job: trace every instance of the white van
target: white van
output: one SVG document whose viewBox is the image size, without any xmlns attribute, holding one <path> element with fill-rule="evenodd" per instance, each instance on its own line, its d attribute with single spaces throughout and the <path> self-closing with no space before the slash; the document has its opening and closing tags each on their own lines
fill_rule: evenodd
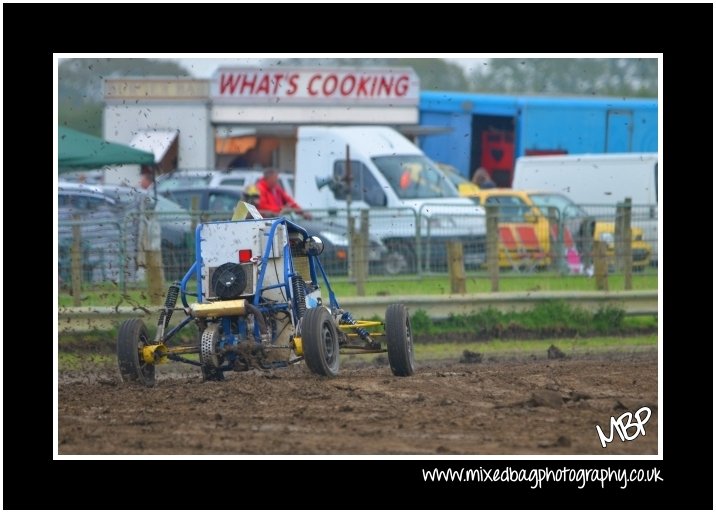
<svg viewBox="0 0 716 513">
<path fill-rule="evenodd" d="M 632 225 L 644 229 L 644 239 L 653 246 L 652 261 L 658 260 L 658 155 L 654 153 L 623 153 L 621 154 L 589 154 L 521 157 L 517 159 L 513 184 L 514 189 L 562 192 L 596 217 L 613 216 L 616 211 L 611 209 L 626 198 L 631 198 L 632 206 Z"/>
<path fill-rule="evenodd" d="M 514 189 L 533 189 L 554 191 L 566 193 L 577 204 L 615 204 L 629 197 L 634 205 L 657 205 L 657 153 L 626 153 L 624 154 L 594 154 L 521 157 L 517 159 L 513 184 Z"/>
<path fill-rule="evenodd" d="M 348 192 L 344 179 L 346 172 L 346 155 L 349 151 L 352 182 L 350 194 L 352 212 L 368 208 L 370 215 L 370 232 L 380 238 L 389 249 L 385 269 L 387 273 L 414 272 L 418 259 L 415 240 L 419 241 L 420 261 L 424 269 L 446 267 L 446 241 L 462 240 L 466 265 L 476 266 L 484 261 L 485 226 L 484 209 L 467 198 L 459 197 L 457 190 L 433 162 L 424 155 L 421 150 L 396 131 L 388 127 L 374 126 L 335 127 L 331 126 L 299 126 L 296 153 L 295 198 L 303 208 L 335 210 L 335 215 L 347 208 Z"/>
</svg>

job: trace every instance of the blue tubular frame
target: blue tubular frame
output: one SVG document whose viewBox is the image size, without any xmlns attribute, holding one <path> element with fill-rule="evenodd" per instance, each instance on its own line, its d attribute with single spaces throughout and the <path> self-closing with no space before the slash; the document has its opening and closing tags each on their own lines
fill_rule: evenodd
<svg viewBox="0 0 716 513">
<path fill-rule="evenodd" d="M 324 269 L 320 261 L 317 257 L 310 257 L 312 278 L 316 280 L 315 274 L 315 270 L 313 264 L 315 263 L 318 267 L 328 290 L 329 296 L 329 302 L 331 309 L 336 309 L 340 308 L 340 307 L 336 298 L 333 290 L 331 287 L 328 279 Z"/>
<path fill-rule="evenodd" d="M 196 258 L 192 265 L 180 282 L 180 295 L 182 303 L 185 308 L 189 307 L 188 303 L 186 299 L 186 295 L 196 296 L 198 302 L 202 303 L 201 274 L 200 232 L 203 224 L 198 224 L 195 230 L 195 252 Z M 196 275 L 197 283 L 197 290 L 196 294 L 189 293 L 186 289 L 187 284 L 194 273 Z"/>
<path fill-rule="evenodd" d="M 311 276 L 311 280 L 316 284 L 318 276 L 316 273 L 316 266 L 318 266 L 319 271 L 328 290 L 329 296 L 329 303 L 332 308 L 340 308 L 334 293 L 324 269 L 318 257 L 309 255 L 309 268 Z M 308 237 L 308 233 L 305 229 L 289 220 L 286 219 L 287 229 L 289 225 L 304 235 L 304 239 Z M 291 266 L 292 264 L 292 258 L 291 260 Z"/>
<path fill-rule="evenodd" d="M 182 279 L 180 285 L 180 289 L 181 301 L 185 308 L 189 308 L 186 298 L 187 293 L 186 288 L 188 282 L 191 278 L 193 273 L 198 269 L 198 261 L 195 261 L 189 270 Z M 199 292 L 197 294 L 198 301 L 200 301 Z M 200 278 L 197 270 L 197 278 Z"/>
<path fill-rule="evenodd" d="M 197 284 L 197 301 L 202 304 L 203 300 L 203 296 L 201 276 L 201 255 L 200 246 L 201 238 L 200 233 L 203 226 L 203 222 L 197 225 L 195 232 L 195 269 Z M 188 276 L 191 273 L 187 273 Z"/>
</svg>

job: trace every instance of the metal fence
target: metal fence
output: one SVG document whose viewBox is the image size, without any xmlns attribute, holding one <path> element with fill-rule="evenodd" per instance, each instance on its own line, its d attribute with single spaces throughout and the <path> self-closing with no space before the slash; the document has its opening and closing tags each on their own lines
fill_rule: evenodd
<svg viewBox="0 0 716 513">
<path fill-rule="evenodd" d="M 448 242 L 459 241 L 462 245 L 463 264 L 468 272 L 485 273 L 488 245 L 487 221 L 483 210 L 475 206 L 429 205 L 416 212 L 411 209 L 371 209 L 363 216 L 356 210 L 312 210 L 312 222 L 296 217 L 295 222 L 323 237 L 328 249 L 321 260 L 331 275 L 345 275 L 352 272 L 351 264 L 367 258 L 370 279 L 378 279 L 382 276 L 439 274 L 448 272 Z M 624 210 L 604 205 L 583 205 L 578 209 L 562 211 L 554 209 L 546 213 L 498 211 L 496 240 L 499 272 L 505 276 L 546 271 L 589 274 L 594 266 L 594 242 L 604 242 L 610 272 L 618 272 L 624 251 L 630 250 L 633 270 L 650 272 L 658 266 L 658 213 L 655 205 L 631 205 L 629 227 L 624 225 Z M 195 259 L 195 228 L 199 223 L 229 219 L 227 212 L 185 212 L 130 213 L 120 220 L 94 219 L 59 219 L 59 277 L 61 286 L 69 286 L 71 279 L 74 251 L 83 284 L 114 283 L 125 290 L 128 284 L 139 283 L 145 279 L 146 264 L 143 253 L 146 248 L 161 249 L 164 277 L 168 282 L 182 278 Z M 623 238 L 626 229 L 630 231 L 629 241 Z M 367 221 L 367 228 L 360 226 Z"/>
<path fill-rule="evenodd" d="M 619 262 L 626 257 L 627 248 L 630 248 L 633 269 L 639 272 L 658 267 L 658 210 L 656 205 L 632 205 L 621 202 L 616 207 L 612 205 L 580 205 L 587 217 L 580 216 L 572 211 L 565 212 L 561 223 L 567 228 L 584 223 L 581 227 L 583 239 L 587 238 L 591 241 L 599 241 L 605 244 L 610 273 L 618 270 Z M 584 244 L 587 265 L 593 263 L 593 244 Z M 624 225 L 628 214 L 628 226 Z"/>
<path fill-rule="evenodd" d="M 136 237 L 128 236 L 121 222 L 104 220 L 76 220 L 60 220 L 58 232 L 58 272 L 61 285 L 70 283 L 74 265 L 83 283 L 113 282 L 123 285 L 127 280 L 136 281 L 140 278 L 133 272 L 128 272 L 127 257 L 136 254 Z"/>
<path fill-rule="evenodd" d="M 395 209 L 379 208 L 370 209 L 367 214 L 368 230 L 368 241 L 357 240 L 357 245 L 367 244 L 372 274 L 385 275 L 439 273 L 447 272 L 447 242 L 457 240 L 463 244 L 465 265 L 475 271 L 485 260 L 485 217 L 482 210 L 474 206 L 431 205 L 418 211 L 408 208 Z M 329 223 L 349 239 L 349 219 L 355 219 L 354 232 L 361 232 L 361 222 L 367 220 L 364 215 L 361 221 L 360 211 L 349 212 L 345 210 L 311 210 L 314 219 L 323 223 Z M 357 247 L 354 253 L 360 255 L 361 248 Z"/>
</svg>

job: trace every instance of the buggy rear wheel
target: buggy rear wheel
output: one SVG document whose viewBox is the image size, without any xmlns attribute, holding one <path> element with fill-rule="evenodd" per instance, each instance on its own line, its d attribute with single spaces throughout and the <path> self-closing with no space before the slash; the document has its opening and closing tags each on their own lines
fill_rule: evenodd
<svg viewBox="0 0 716 513">
<path fill-rule="evenodd" d="M 333 377 L 337 375 L 339 370 L 339 343 L 337 331 L 334 321 L 326 308 L 322 307 L 316 307 L 306 311 L 302 321 L 302 335 L 304 356 L 306 364 L 313 373 L 324 376 Z"/>
<path fill-rule="evenodd" d="M 392 304 L 387 307 L 385 321 L 385 329 L 387 341 L 388 355 L 389 363 L 392 371 L 395 376 L 409 376 L 414 374 L 415 368 L 415 364 L 412 331 L 410 320 L 407 308 L 404 304 Z"/>
<path fill-rule="evenodd" d="M 218 345 L 221 338 L 221 325 L 218 323 L 208 325 L 200 335 L 200 359 L 202 374 L 205 381 L 220 381 L 224 379 L 223 371 L 220 368 L 223 362 L 223 358 L 217 353 Z"/>
<path fill-rule="evenodd" d="M 155 366 L 145 362 L 141 354 L 142 348 L 150 344 L 147 328 L 141 319 L 130 319 L 123 322 L 119 330 L 117 344 L 117 356 L 119 368 L 122 379 L 126 382 L 137 381 L 146 386 L 151 387 L 155 385 Z"/>
</svg>

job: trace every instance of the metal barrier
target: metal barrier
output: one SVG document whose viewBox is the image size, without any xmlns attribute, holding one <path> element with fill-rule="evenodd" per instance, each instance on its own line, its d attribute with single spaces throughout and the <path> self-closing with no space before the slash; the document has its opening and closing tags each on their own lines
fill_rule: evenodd
<svg viewBox="0 0 716 513">
<path fill-rule="evenodd" d="M 422 205 L 418 212 L 416 244 L 419 249 L 420 263 L 419 270 L 424 273 L 433 272 L 443 273 L 447 271 L 447 242 L 456 241 L 462 242 L 465 268 L 477 270 L 486 260 L 486 221 L 484 210 L 475 204 L 458 205 L 446 203 L 443 204 L 428 204 Z"/>
<path fill-rule="evenodd" d="M 368 256 L 371 274 L 388 274 L 415 273 L 418 266 L 415 244 L 417 233 L 417 217 L 415 212 L 409 208 L 391 209 L 383 208 L 373 208 L 368 211 L 369 237 L 368 241 L 361 241 L 368 247 L 362 248 L 356 248 L 355 254 L 361 254 L 364 249 Z M 340 241 L 329 240 L 328 242 L 339 242 L 348 245 L 350 237 L 349 230 L 349 213 L 346 209 L 310 210 L 314 220 L 332 227 L 340 237 Z M 352 209 L 350 214 L 354 221 L 354 232 L 359 232 L 361 228 L 360 209 Z M 297 223 L 301 224 L 303 220 L 297 219 Z M 347 255 L 350 248 L 346 247 Z M 326 260 L 326 254 L 321 260 Z M 346 261 L 346 272 L 348 266 Z"/>
<path fill-rule="evenodd" d="M 583 242 L 601 241 L 605 243 L 609 272 L 615 272 L 619 266 L 617 265 L 620 233 L 625 227 L 619 226 L 619 205 L 600 205 L 591 204 L 579 206 L 589 217 L 581 216 L 573 211 L 564 212 L 564 226 L 579 226 L 578 232 Z M 631 234 L 630 241 L 633 271 L 641 271 L 658 267 L 658 210 L 656 205 L 643 205 L 631 204 L 630 209 L 630 224 Z M 589 265 L 593 264 L 593 255 L 591 249 L 591 244 L 584 244 L 584 251 Z M 591 231 L 591 236 L 586 234 L 588 226 Z M 592 223 L 587 226 L 585 222 Z"/>
<path fill-rule="evenodd" d="M 88 220 L 64 220 L 60 221 L 58 232 L 58 274 L 61 286 L 69 286 L 71 282 L 72 256 L 72 247 L 75 242 L 75 231 L 72 227 L 79 227 L 79 237 L 81 276 L 82 281 L 87 283 L 108 282 L 115 282 L 124 290 L 127 279 L 126 257 L 127 253 L 126 243 L 127 238 L 121 223 L 103 219 L 94 221 Z"/>
<path fill-rule="evenodd" d="M 395 209 L 373 208 L 368 211 L 368 239 L 355 238 L 352 245 L 363 244 L 362 248 L 352 247 L 348 231 L 348 211 L 339 209 L 311 210 L 313 224 L 298 217 L 294 221 L 311 228 L 324 238 L 328 248 L 321 259 L 331 275 L 348 275 L 352 251 L 355 263 L 365 254 L 369 279 L 399 275 L 437 275 L 448 272 L 447 243 L 454 241 L 462 242 L 465 269 L 474 275 L 486 275 L 486 218 L 480 206 L 446 204 L 423 205 L 418 212 L 408 208 Z M 116 283 L 124 293 L 128 284 L 143 282 L 146 278 L 146 266 L 142 253 L 148 245 L 161 251 L 165 281 L 173 281 L 182 277 L 195 259 L 195 228 L 199 223 L 228 219 L 231 214 L 226 212 L 183 212 L 132 212 L 117 220 L 85 218 L 81 221 L 59 219 L 59 277 L 62 285 L 70 283 L 72 226 L 80 226 L 83 283 L 87 286 L 103 283 Z M 615 205 L 582 205 L 561 210 L 551 209 L 545 214 L 532 208 L 518 210 L 500 207 L 496 235 L 500 278 L 549 271 L 563 274 L 592 272 L 594 261 L 593 245 L 595 241 L 605 242 L 608 272 L 618 272 L 618 241 L 626 227 L 618 224 L 620 218 Z M 636 272 L 654 272 L 658 264 L 658 211 L 655 205 L 630 205 L 630 242 L 632 270 Z M 353 209 L 354 233 L 360 233 L 360 209 Z"/>
<path fill-rule="evenodd" d="M 443 296 L 424 295 L 420 296 L 406 296 L 400 300 L 414 313 L 418 310 L 424 310 L 433 319 L 443 319 L 455 315 L 465 315 L 489 308 L 505 312 L 510 312 L 530 309 L 542 303 L 554 301 L 563 301 L 587 310 L 596 311 L 607 306 L 613 306 L 624 310 L 625 315 L 658 315 L 658 293 L 654 291 L 621 291 L 605 293 L 600 292 L 565 291 L 561 292 L 532 292 L 490 293 Z M 63 332 L 81 332 L 116 329 L 122 319 L 141 317 L 145 318 L 158 315 L 158 309 L 153 309 L 122 306 L 118 307 L 94 307 L 60 308 L 58 312 L 58 331 Z M 352 312 L 358 318 L 368 319 L 374 316 L 382 318 L 388 305 L 396 301 L 393 297 L 346 297 L 341 299 L 341 305 Z M 173 316 L 171 327 L 181 322 L 182 316 Z"/>
</svg>

